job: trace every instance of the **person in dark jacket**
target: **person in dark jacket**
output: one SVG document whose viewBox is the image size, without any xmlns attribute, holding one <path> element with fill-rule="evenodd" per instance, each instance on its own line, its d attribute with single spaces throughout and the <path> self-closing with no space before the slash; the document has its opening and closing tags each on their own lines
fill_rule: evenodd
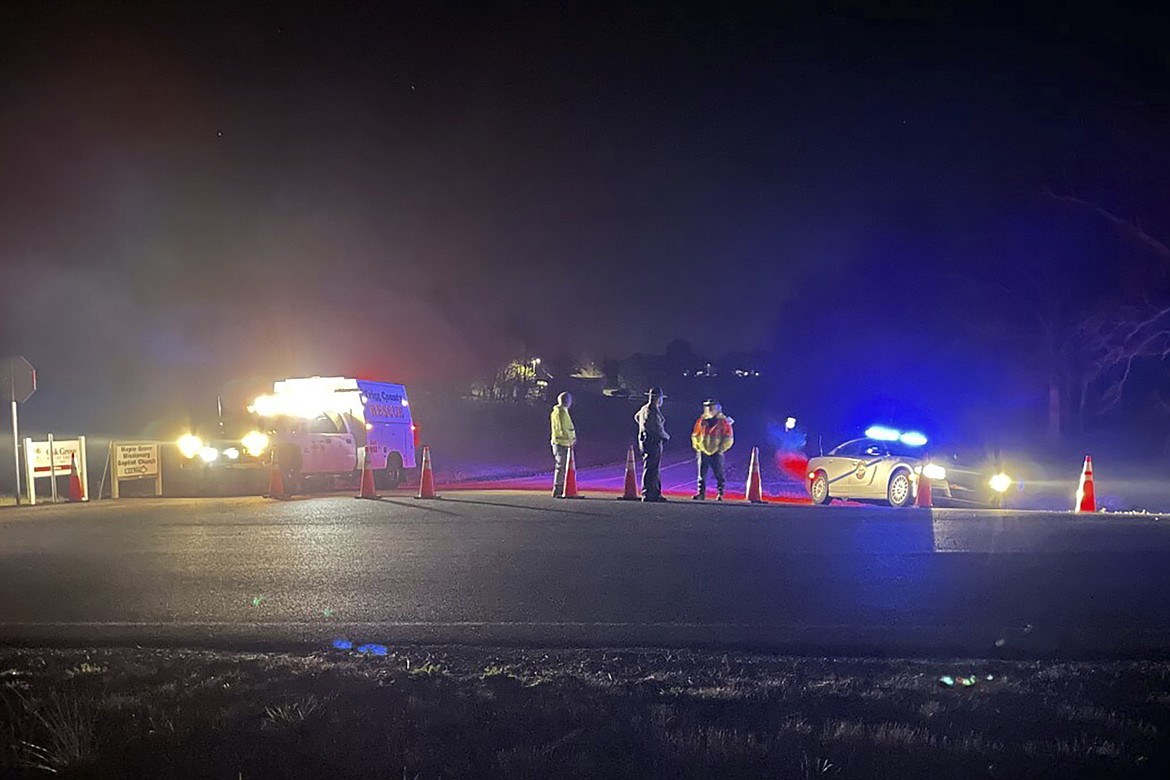
<svg viewBox="0 0 1170 780">
<path fill-rule="evenodd" d="M 667 500 L 662 494 L 660 468 L 664 443 L 671 438 L 665 429 L 665 420 L 660 408 L 665 397 L 660 387 L 653 387 L 647 394 L 649 401 L 633 416 L 639 427 L 639 445 L 643 455 L 642 502 L 663 502 Z"/>
</svg>

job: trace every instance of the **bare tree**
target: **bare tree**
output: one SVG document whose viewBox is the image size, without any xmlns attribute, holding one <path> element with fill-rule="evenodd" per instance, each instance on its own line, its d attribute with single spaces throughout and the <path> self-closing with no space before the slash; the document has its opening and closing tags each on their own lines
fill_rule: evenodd
<svg viewBox="0 0 1170 780">
<path fill-rule="evenodd" d="M 1084 318 L 1077 337 L 1083 340 L 1087 358 L 1081 373 L 1080 413 L 1083 418 L 1093 386 L 1099 385 L 1100 405 L 1097 411 L 1106 411 L 1115 407 L 1120 401 L 1136 364 L 1142 361 L 1161 361 L 1170 357 L 1170 290 L 1155 290 L 1152 296 L 1148 285 L 1138 283 L 1142 291 L 1138 296 L 1122 296 L 1128 300 Z M 1047 196 L 1053 200 L 1082 210 L 1103 220 L 1155 259 L 1164 274 L 1170 270 L 1170 246 L 1143 229 L 1138 221 L 1124 219 L 1097 204 L 1072 195 L 1061 195 L 1048 191 Z"/>
</svg>

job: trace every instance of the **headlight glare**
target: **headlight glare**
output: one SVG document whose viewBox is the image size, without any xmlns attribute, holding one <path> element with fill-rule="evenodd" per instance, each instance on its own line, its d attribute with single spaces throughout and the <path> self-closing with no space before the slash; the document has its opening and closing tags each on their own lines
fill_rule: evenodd
<svg viewBox="0 0 1170 780">
<path fill-rule="evenodd" d="M 255 457 L 259 457 L 267 448 L 269 444 L 269 437 L 265 434 L 259 431 L 251 431 L 241 439 L 241 443 L 248 455 Z"/>
<path fill-rule="evenodd" d="M 923 467 L 922 474 L 927 478 L 933 480 L 944 480 L 946 477 L 946 469 L 938 464 L 928 463 Z"/>
<path fill-rule="evenodd" d="M 993 490 L 999 493 L 1004 493 L 1009 489 L 1013 481 L 1008 474 L 1000 472 L 990 478 L 989 485 Z"/>
<path fill-rule="evenodd" d="M 186 459 L 194 458 L 204 446 L 200 438 L 190 433 L 186 433 L 177 439 L 177 445 L 180 452 Z"/>
</svg>

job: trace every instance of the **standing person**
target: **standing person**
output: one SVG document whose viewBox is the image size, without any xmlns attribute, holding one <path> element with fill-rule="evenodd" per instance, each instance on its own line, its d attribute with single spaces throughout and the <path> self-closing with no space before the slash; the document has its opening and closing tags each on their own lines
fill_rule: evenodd
<svg viewBox="0 0 1170 780">
<path fill-rule="evenodd" d="M 724 500 L 725 486 L 724 453 L 733 446 L 733 420 L 723 414 L 721 406 L 717 400 L 709 399 L 703 403 L 703 413 L 697 420 L 693 429 L 691 439 L 693 448 L 697 454 L 698 476 L 698 489 L 692 500 L 706 500 L 706 475 L 709 468 L 714 472 L 717 488 L 717 501 Z"/>
<path fill-rule="evenodd" d="M 575 445 L 576 438 L 575 427 L 569 412 L 573 400 L 570 393 L 563 392 L 558 395 L 557 402 L 552 408 L 550 417 L 551 429 L 551 444 L 555 462 L 553 498 L 564 498 L 564 489 L 570 449 Z"/>
<path fill-rule="evenodd" d="M 665 429 L 665 420 L 660 408 L 665 397 L 660 387 L 653 387 L 647 394 L 649 401 L 633 416 L 639 427 L 639 445 L 643 455 L 642 502 L 663 502 L 667 500 L 662 494 L 660 467 L 664 443 L 671 438 Z"/>
</svg>

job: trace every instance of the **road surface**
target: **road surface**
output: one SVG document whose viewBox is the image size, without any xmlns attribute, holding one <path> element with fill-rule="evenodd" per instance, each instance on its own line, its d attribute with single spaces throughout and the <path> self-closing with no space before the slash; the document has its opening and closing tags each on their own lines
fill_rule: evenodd
<svg viewBox="0 0 1170 780">
<path fill-rule="evenodd" d="M 355 642 L 717 647 L 823 654 L 1044 657 L 1165 656 L 1170 649 L 1170 521 L 1151 516 L 901 510 L 878 507 L 753 506 L 679 501 L 655 506 L 600 496 L 560 502 L 534 493 L 471 491 L 428 502 L 400 495 L 373 502 L 328 495 L 282 502 L 259 499 L 151 499 L 0 510 L 0 644 L 76 645 L 130 644 L 262 648 L 324 647 L 339 637 Z"/>
</svg>

